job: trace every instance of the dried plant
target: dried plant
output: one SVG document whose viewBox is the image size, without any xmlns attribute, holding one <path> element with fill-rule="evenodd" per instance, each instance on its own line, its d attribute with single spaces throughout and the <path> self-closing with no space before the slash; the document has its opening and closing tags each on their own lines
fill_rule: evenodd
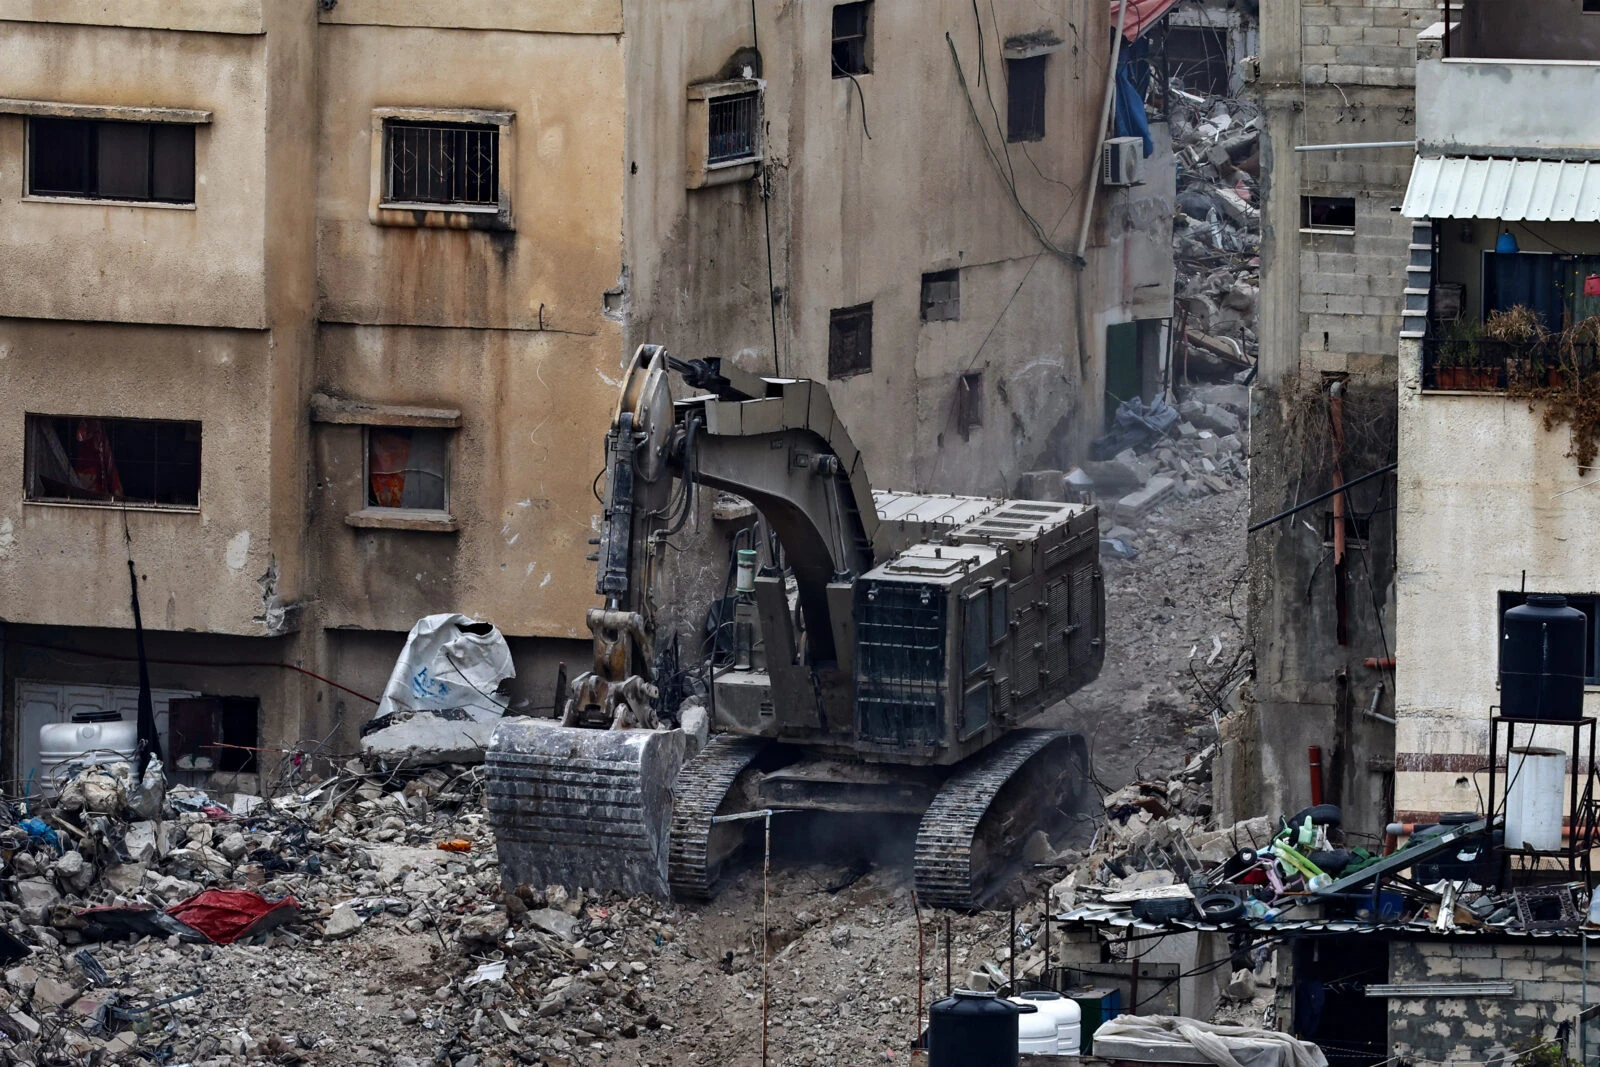
<svg viewBox="0 0 1600 1067">
<path fill-rule="evenodd" d="M 1552 336 L 1546 331 L 1536 340 L 1537 348 L 1519 366 L 1508 382 L 1507 396 L 1528 401 L 1530 411 L 1542 404 L 1544 429 L 1549 432 L 1562 425 L 1568 428 L 1570 441 L 1567 456 L 1575 459 L 1580 470 L 1591 469 L 1600 450 L 1600 367 L 1595 359 L 1600 340 L 1600 316 L 1590 316 Z"/>
</svg>

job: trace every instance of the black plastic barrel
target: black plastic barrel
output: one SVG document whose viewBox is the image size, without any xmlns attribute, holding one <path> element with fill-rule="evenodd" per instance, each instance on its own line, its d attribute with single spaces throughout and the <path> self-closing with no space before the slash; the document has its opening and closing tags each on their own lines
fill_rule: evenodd
<svg viewBox="0 0 1600 1067">
<path fill-rule="evenodd" d="M 929 1044 L 930 1067 L 1019 1067 L 1019 1034 L 1018 1015 L 1037 1011 L 1036 1006 L 1019 1004 L 998 997 L 994 994 L 956 990 L 951 997 L 934 1002 L 930 1009 Z"/>
<path fill-rule="evenodd" d="M 1587 640 L 1587 618 L 1583 612 L 1568 605 L 1564 596 L 1532 593 L 1524 604 L 1504 612 L 1500 663 L 1501 714 L 1516 719 L 1569 720 L 1582 717 Z"/>
</svg>

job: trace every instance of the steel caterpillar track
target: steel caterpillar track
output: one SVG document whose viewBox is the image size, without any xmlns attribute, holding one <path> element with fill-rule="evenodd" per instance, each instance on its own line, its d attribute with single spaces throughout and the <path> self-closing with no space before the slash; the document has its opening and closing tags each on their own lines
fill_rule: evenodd
<svg viewBox="0 0 1600 1067">
<path fill-rule="evenodd" d="M 1071 732 L 1048 730 L 1015 730 L 971 759 L 944 783 L 920 823 L 915 846 L 915 885 L 921 905 L 957 908 L 976 907 L 984 882 L 995 873 L 993 864 L 985 863 L 975 870 L 972 862 L 983 819 L 1004 786 L 1035 757 L 1070 759 Z M 996 857 L 994 862 L 1003 862 L 1007 857 Z"/>
<path fill-rule="evenodd" d="M 765 739 L 721 735 L 712 738 L 703 750 L 683 766 L 673 791 L 673 812 L 669 836 L 668 880 L 674 897 L 684 900 L 710 900 L 715 896 L 723 876 L 719 857 L 712 854 L 713 833 L 718 829 L 711 822 L 739 776 L 770 743 Z M 737 826 L 723 832 L 743 833 Z"/>
</svg>

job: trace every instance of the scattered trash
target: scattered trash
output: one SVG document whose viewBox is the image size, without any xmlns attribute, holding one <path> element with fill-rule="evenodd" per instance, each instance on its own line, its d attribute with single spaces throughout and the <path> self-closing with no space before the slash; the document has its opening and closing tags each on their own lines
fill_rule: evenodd
<svg viewBox="0 0 1600 1067">
<path fill-rule="evenodd" d="M 443 851 L 458 853 L 463 853 L 470 852 L 472 847 L 471 842 L 463 839 L 452 839 L 438 843 L 437 848 Z"/>
</svg>

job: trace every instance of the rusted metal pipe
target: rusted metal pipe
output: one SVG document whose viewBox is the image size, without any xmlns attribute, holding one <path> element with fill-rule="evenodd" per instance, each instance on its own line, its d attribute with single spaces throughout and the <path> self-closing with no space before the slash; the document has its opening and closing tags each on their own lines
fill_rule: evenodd
<svg viewBox="0 0 1600 1067">
<path fill-rule="evenodd" d="M 1321 805 L 1323 801 L 1322 750 L 1320 746 L 1310 746 L 1308 750 L 1309 761 L 1311 805 Z"/>
<path fill-rule="evenodd" d="M 1393 670 L 1396 665 L 1396 658 L 1392 657 L 1370 657 L 1364 660 L 1364 666 L 1370 669 L 1389 670 Z"/>
</svg>

